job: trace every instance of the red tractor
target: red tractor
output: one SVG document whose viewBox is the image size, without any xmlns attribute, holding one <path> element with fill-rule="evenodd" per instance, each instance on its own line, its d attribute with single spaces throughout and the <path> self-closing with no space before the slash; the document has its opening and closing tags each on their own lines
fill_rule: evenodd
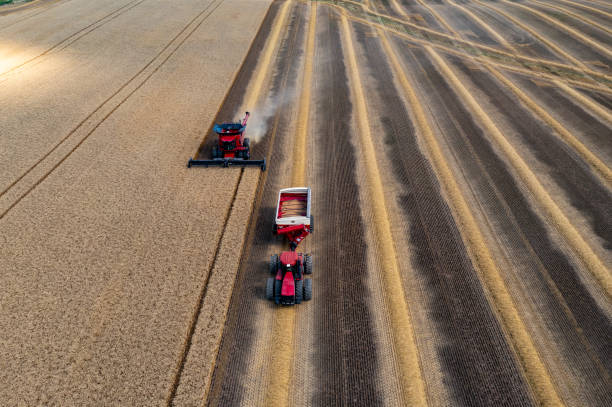
<svg viewBox="0 0 612 407">
<path fill-rule="evenodd" d="M 311 192 L 309 187 L 289 188 L 280 190 L 276 213 L 274 230 L 277 235 L 284 235 L 289 239 L 291 251 L 286 251 L 278 255 L 272 255 L 270 263 L 270 271 L 274 276 L 267 279 L 266 286 L 266 295 L 267 299 L 275 301 L 276 304 L 289 305 L 299 304 L 312 298 L 312 280 L 304 277 L 313 273 L 312 260 L 310 255 L 296 252 L 297 245 L 313 230 L 313 218 L 310 212 Z"/>
<path fill-rule="evenodd" d="M 249 139 L 245 137 L 246 124 L 250 114 L 247 111 L 243 120 L 233 123 L 214 124 L 213 131 L 218 135 L 218 143 L 212 148 L 211 160 L 199 160 L 190 159 L 188 163 L 188 167 L 195 166 L 220 166 L 227 167 L 231 165 L 248 166 L 260 166 L 262 170 L 266 170 L 266 160 L 250 160 L 250 143 Z"/>
</svg>

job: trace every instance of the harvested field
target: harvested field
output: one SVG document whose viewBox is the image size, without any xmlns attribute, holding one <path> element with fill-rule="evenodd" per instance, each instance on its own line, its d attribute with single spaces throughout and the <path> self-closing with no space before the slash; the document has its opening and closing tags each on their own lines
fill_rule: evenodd
<svg viewBox="0 0 612 407">
<path fill-rule="evenodd" d="M 602 1 L 499 0 L 271 1 L 211 0 L 170 3 L 159 0 L 116 0 L 92 4 L 83 0 L 40 1 L 14 10 L 0 6 L 0 98 L 4 102 L 0 116 L 0 310 L 5 334 L 0 344 L 0 404 L 5 405 L 436 405 L 540 405 L 603 406 L 612 404 L 612 45 L 612 7 Z M 289 308 L 264 300 L 269 257 L 289 248 L 285 240 L 272 234 L 279 188 L 311 186 L 315 230 L 297 249 L 313 255 L 313 300 Z M 185 168 L 189 156 L 207 157 L 216 140 L 211 124 L 234 119 L 248 109 L 252 159 L 267 158 L 268 168 Z M 304 201 L 286 201 L 280 208 L 281 216 L 305 215 Z"/>
</svg>

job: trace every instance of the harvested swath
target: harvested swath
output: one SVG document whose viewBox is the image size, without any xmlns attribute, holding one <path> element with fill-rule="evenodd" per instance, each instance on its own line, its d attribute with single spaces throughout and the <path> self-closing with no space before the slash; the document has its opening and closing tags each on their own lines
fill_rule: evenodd
<svg viewBox="0 0 612 407">
<path fill-rule="evenodd" d="M 524 313 L 530 320 L 531 325 L 554 326 L 549 333 L 552 337 L 535 338 L 542 344 L 553 342 L 564 349 L 563 353 L 574 372 L 589 379 L 581 381 L 581 403 L 589 402 L 602 403 L 607 397 L 605 374 L 601 373 L 601 364 L 607 361 L 610 334 L 605 314 L 598 306 L 581 280 L 577 269 L 551 239 L 545 225 L 490 144 L 485 135 L 474 124 L 462 119 L 460 128 L 452 126 L 453 121 L 442 121 L 443 131 L 472 189 L 486 212 L 490 225 L 496 225 L 495 232 L 517 266 L 507 269 L 505 273 L 516 273 L 518 279 L 527 282 L 522 286 L 540 312 L 532 316 L 532 311 Z M 473 81 L 512 126 L 506 133 L 518 135 L 536 153 L 545 160 L 560 159 L 564 165 L 550 163 L 555 177 L 563 177 L 564 173 L 585 177 L 581 182 L 588 185 L 593 182 L 593 175 L 565 155 L 565 150 L 558 147 L 561 143 L 550 130 L 540 124 L 484 72 L 468 68 L 462 61 L 450 58 L 457 67 Z M 460 100 L 450 90 L 438 85 L 438 90 L 435 94 L 439 108 L 438 116 L 449 114 L 456 118 L 469 116 L 469 112 L 460 108 Z M 557 380 L 566 380 L 571 383 L 576 380 L 565 373 L 556 375 Z M 441 83 L 441 78 L 435 71 L 429 70 L 432 80 Z M 573 185 L 570 192 L 577 193 L 581 188 Z M 566 313 L 565 307 L 569 307 L 571 314 Z M 425 63 L 425 69 L 432 66 Z M 553 286 L 546 279 L 552 279 Z M 555 290 L 559 291 L 561 295 L 556 295 Z M 539 331 L 532 331 L 534 336 Z"/>
<path fill-rule="evenodd" d="M 519 368 L 486 299 L 480 282 L 467 255 L 457 226 L 449 209 L 442 196 L 434 173 L 419 147 L 416 135 L 403 101 L 393 83 L 384 79 L 392 75 L 389 65 L 380 63 L 385 60 L 384 51 L 378 39 L 362 35 L 362 41 L 366 50 L 367 62 L 375 81 L 378 97 L 382 102 L 380 113 L 384 131 L 385 149 L 391 162 L 396 163 L 393 167 L 394 176 L 401 184 L 405 192 L 398 196 L 398 203 L 410 225 L 410 241 L 414 249 L 404 255 L 414 255 L 412 263 L 418 277 L 424 284 L 428 299 L 433 303 L 429 314 L 435 330 L 427 335 L 439 342 L 437 358 L 445 376 L 439 381 L 445 383 L 452 398 L 452 404 L 494 404 L 501 401 L 497 398 L 502 393 L 516 404 L 528 404 L 530 399 L 526 385 L 517 374 Z M 396 49 L 402 49 L 413 67 L 411 50 L 402 44 Z M 479 366 L 473 370 L 466 366 Z M 431 393 L 436 394 L 438 390 L 433 388 Z"/>
<path fill-rule="evenodd" d="M 350 140 L 356 133 L 348 120 L 337 120 L 351 116 L 352 105 L 344 59 L 339 57 L 344 53 L 341 42 L 341 29 L 334 13 L 327 7 L 320 7 L 320 29 L 317 34 L 317 59 L 315 63 L 315 76 L 318 80 L 314 89 L 314 118 L 312 124 L 316 158 L 320 157 L 314 169 L 313 192 L 315 216 L 320 226 L 315 233 L 333 237 L 328 243 L 314 238 L 317 270 L 316 278 L 317 298 L 315 313 L 315 326 L 317 330 L 314 343 L 322 345 L 315 349 L 314 360 L 316 368 L 314 403 L 320 405 L 339 405 L 343 404 L 376 405 L 381 403 L 380 379 L 377 373 L 378 353 L 369 351 L 377 346 L 373 320 L 375 316 L 368 299 L 368 275 L 365 233 L 366 225 L 356 199 L 347 199 L 359 195 L 358 174 L 353 162 L 359 156 Z"/>
</svg>

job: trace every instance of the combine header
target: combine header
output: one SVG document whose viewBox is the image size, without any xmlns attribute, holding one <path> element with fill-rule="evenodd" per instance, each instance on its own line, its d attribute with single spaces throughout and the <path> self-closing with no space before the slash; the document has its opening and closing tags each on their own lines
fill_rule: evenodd
<svg viewBox="0 0 612 407">
<path fill-rule="evenodd" d="M 250 146 L 249 139 L 244 137 L 246 128 L 246 124 L 250 114 L 246 112 L 244 120 L 233 123 L 229 123 L 215 124 L 213 130 L 218 136 L 218 143 L 212 148 L 211 160 L 195 160 L 191 158 L 188 163 L 188 167 L 197 166 L 220 166 L 224 167 L 235 166 L 258 166 L 265 171 L 266 167 L 266 160 L 250 160 Z"/>
<path fill-rule="evenodd" d="M 267 279 L 266 290 L 266 295 L 269 300 L 273 300 L 276 304 L 289 305 L 300 304 L 303 300 L 307 301 L 312 298 L 312 279 L 306 279 L 304 275 L 310 275 L 313 271 L 311 255 L 296 252 L 297 245 L 313 230 L 313 218 L 311 214 L 311 192 L 309 187 L 301 187 L 299 188 L 289 188 L 280 190 L 276 210 L 274 232 L 278 235 L 285 235 L 289 241 L 291 251 L 286 251 L 278 255 L 272 255 L 270 263 L 270 271 L 274 276 Z"/>
</svg>

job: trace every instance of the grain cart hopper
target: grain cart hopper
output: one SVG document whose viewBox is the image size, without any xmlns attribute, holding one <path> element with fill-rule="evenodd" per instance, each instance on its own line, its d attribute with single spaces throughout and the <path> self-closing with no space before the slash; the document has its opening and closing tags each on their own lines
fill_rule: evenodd
<svg viewBox="0 0 612 407">
<path fill-rule="evenodd" d="M 305 275 L 313 274 L 312 259 L 310 255 L 296 252 L 297 246 L 307 235 L 313 231 L 313 218 L 311 214 L 311 189 L 307 187 L 280 189 L 275 215 L 274 233 L 278 235 L 283 235 L 288 238 L 291 250 L 283 252 L 279 255 L 271 255 L 270 271 L 274 276 L 267 279 L 266 286 L 266 295 L 269 300 L 273 300 L 276 304 L 289 305 L 300 304 L 303 300 L 307 301 L 312 298 L 312 279 L 306 279 Z"/>
<path fill-rule="evenodd" d="M 190 159 L 188 163 L 188 167 L 197 166 L 220 166 L 224 167 L 235 166 L 259 166 L 262 170 L 266 170 L 266 160 L 250 160 L 250 146 L 249 139 L 245 138 L 246 124 L 251 113 L 246 112 L 244 119 L 242 121 L 218 124 L 214 124 L 213 131 L 218 135 L 218 141 L 212 149 L 210 160 Z"/>
</svg>

